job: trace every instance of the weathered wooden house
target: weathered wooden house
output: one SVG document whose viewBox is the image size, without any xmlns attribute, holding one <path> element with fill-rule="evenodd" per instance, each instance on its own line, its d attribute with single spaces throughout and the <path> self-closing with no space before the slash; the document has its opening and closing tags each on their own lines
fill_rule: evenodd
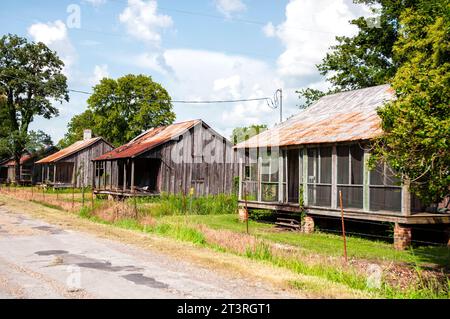
<svg viewBox="0 0 450 319">
<path fill-rule="evenodd" d="M 266 209 L 290 212 L 300 212 L 302 206 L 306 209 L 305 230 L 314 229 L 314 216 L 340 217 L 339 191 L 342 193 L 345 218 L 395 223 L 395 242 L 398 249 L 408 245 L 411 239 L 411 224 L 425 224 L 450 223 L 450 213 L 441 213 L 428 210 L 409 193 L 407 184 L 397 179 L 392 171 L 387 165 L 380 163 L 376 169 L 369 170 L 367 163 L 370 153 L 370 140 L 382 134 L 381 121 L 376 112 L 377 108 L 395 97 L 393 90 L 387 84 L 374 87 L 329 95 L 321 98 L 315 103 L 292 118 L 237 145 L 240 177 L 239 194 L 240 206 L 244 205 L 245 198 L 249 209 Z"/>
<path fill-rule="evenodd" d="M 83 187 L 92 186 L 93 159 L 115 148 L 111 144 L 101 137 L 91 137 L 91 131 L 86 129 L 83 140 L 77 142 L 59 151 L 36 162 L 36 164 L 40 164 L 42 168 L 41 173 L 43 183 L 57 187 Z"/>
<path fill-rule="evenodd" d="M 41 182 L 41 165 L 36 165 L 36 161 L 57 151 L 57 147 L 51 146 L 39 151 L 33 153 L 25 152 L 20 159 L 20 177 L 16 179 L 15 162 L 13 158 L 7 159 L 0 163 L 0 182 L 17 182 L 27 184 L 33 184 Z"/>
<path fill-rule="evenodd" d="M 230 142 L 225 138 L 213 130 L 201 120 L 192 120 L 161 127 L 153 128 L 141 134 L 128 143 L 99 157 L 94 160 L 94 183 L 95 193 L 116 196 L 147 195 L 164 193 L 183 193 L 188 194 L 192 188 L 196 196 L 224 193 L 230 194 L 233 189 L 233 177 L 237 175 L 237 167 L 235 163 L 235 153 Z"/>
</svg>

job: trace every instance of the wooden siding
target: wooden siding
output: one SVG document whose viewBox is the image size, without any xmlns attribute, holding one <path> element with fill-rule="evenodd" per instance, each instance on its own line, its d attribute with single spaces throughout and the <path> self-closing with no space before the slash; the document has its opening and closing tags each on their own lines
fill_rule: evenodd
<svg viewBox="0 0 450 319">
<path fill-rule="evenodd" d="M 193 187 L 195 196 L 214 195 L 223 193 L 228 194 L 232 193 L 234 186 L 233 180 L 237 174 L 236 155 L 229 141 L 200 122 L 195 126 L 182 135 L 153 149 L 146 152 L 133 159 L 119 160 L 113 160 L 107 170 L 107 174 L 112 176 L 110 190 L 123 190 L 124 165 L 126 162 L 126 191 L 131 191 L 131 173 L 132 161 L 135 162 L 134 186 L 141 187 L 148 185 L 155 193 L 189 193 Z M 98 178 L 96 178 L 96 189 L 98 185 Z"/>
<path fill-rule="evenodd" d="M 93 175 L 93 164 L 92 160 L 113 149 L 110 145 L 101 139 L 100 140 L 76 153 L 71 155 L 56 163 L 57 167 L 57 175 L 56 183 L 66 183 L 73 180 L 73 175 L 69 176 L 75 169 L 75 175 L 77 175 L 74 182 L 74 187 L 83 187 L 92 186 Z M 73 169 L 68 169 L 67 163 L 73 163 Z M 58 171 L 59 167 L 61 174 Z"/>
</svg>

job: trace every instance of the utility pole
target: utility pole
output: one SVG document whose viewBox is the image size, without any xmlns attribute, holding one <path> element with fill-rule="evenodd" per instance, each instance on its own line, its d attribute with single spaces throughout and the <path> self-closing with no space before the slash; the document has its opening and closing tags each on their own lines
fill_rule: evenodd
<svg viewBox="0 0 450 319">
<path fill-rule="evenodd" d="M 280 124 L 283 120 L 282 111 L 283 101 L 283 97 L 282 90 L 281 88 L 277 90 L 279 92 L 280 96 L 279 104 L 280 106 L 279 105 L 280 109 Z"/>
<path fill-rule="evenodd" d="M 273 98 L 266 101 L 268 106 L 272 108 L 273 109 L 279 108 L 280 112 L 280 124 L 283 120 L 283 96 L 282 89 L 280 88 L 275 91 Z"/>
</svg>

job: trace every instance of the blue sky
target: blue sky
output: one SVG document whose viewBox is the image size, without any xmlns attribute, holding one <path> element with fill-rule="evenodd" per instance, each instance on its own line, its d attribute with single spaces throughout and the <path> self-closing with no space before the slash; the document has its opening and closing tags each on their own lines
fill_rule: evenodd
<svg viewBox="0 0 450 319">
<path fill-rule="evenodd" d="M 55 1 L 2 1 L 0 34 L 15 33 L 35 41 L 41 41 L 57 52 L 66 64 L 65 71 L 70 89 L 89 91 L 104 76 L 115 78 L 131 73 L 150 75 L 168 90 L 173 99 L 182 100 L 240 99 L 272 96 L 276 89 L 282 88 L 284 93 L 284 118 L 297 112 L 299 102 L 295 90 L 303 87 L 326 88 L 328 84 L 315 68 L 326 53 L 328 47 L 333 44 L 336 35 L 352 35 L 356 31 L 347 21 L 356 17 L 369 14 L 368 9 L 349 0 L 194 0 L 190 1 L 170 0 L 103 0 Z M 231 104 L 201 105 L 173 104 L 178 120 L 202 118 L 217 130 L 228 137 L 234 127 L 262 123 L 272 126 L 279 120 L 279 111 L 270 109 L 264 101 Z M 87 95 L 71 93 L 69 102 L 59 106 L 60 116 L 50 120 L 37 118 L 30 128 L 43 130 L 51 135 L 56 143 L 64 134 L 67 123 L 72 116 L 85 110 Z"/>
</svg>

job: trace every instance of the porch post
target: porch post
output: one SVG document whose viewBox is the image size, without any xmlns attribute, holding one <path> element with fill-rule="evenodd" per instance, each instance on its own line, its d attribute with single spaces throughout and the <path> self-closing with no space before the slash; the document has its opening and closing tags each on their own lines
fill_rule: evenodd
<svg viewBox="0 0 450 319">
<path fill-rule="evenodd" d="M 258 202 L 261 202 L 262 200 L 262 163 L 262 159 L 261 152 L 258 152 L 258 173 Z"/>
<path fill-rule="evenodd" d="M 45 166 L 47 165 L 43 164 L 41 166 L 41 183 L 44 184 L 45 176 Z"/>
<path fill-rule="evenodd" d="M 305 206 L 309 205 L 308 204 L 308 160 L 307 147 L 303 148 L 303 201 Z"/>
<path fill-rule="evenodd" d="M 242 200 L 242 183 L 244 182 L 243 178 L 242 159 L 242 158 L 243 157 L 239 156 L 239 168 L 238 166 L 239 174 L 238 172 L 239 176 L 238 195 L 238 199 L 241 200 Z"/>
<path fill-rule="evenodd" d="M 404 178 L 403 181 L 402 185 L 401 198 L 401 211 L 402 215 L 406 216 L 410 216 L 411 214 L 411 194 L 409 190 L 410 186 L 410 181 L 408 178 Z"/>
<path fill-rule="evenodd" d="M 92 188 L 95 189 L 96 187 L 96 175 L 97 167 L 97 163 L 95 160 L 93 163 L 92 181 Z"/>
<path fill-rule="evenodd" d="M 126 186 L 127 174 L 126 175 L 127 171 L 126 169 L 127 161 L 128 160 L 124 160 L 124 165 L 123 176 L 124 174 L 123 179 L 123 192 L 127 191 L 126 190 Z"/>
<path fill-rule="evenodd" d="M 369 183 L 370 173 L 368 163 L 370 156 L 368 150 L 364 149 L 363 166 L 363 210 L 368 212 L 370 209 L 370 192 Z"/>
<path fill-rule="evenodd" d="M 331 208 L 336 209 L 337 207 L 337 149 L 336 145 L 333 145 L 332 150 L 332 169 L 331 174 L 332 172 L 331 181 L 332 185 L 331 186 Z"/>
<path fill-rule="evenodd" d="M 131 191 L 134 193 L 135 188 L 134 183 L 135 166 L 135 162 L 134 159 L 131 159 Z"/>
<path fill-rule="evenodd" d="M 278 155 L 278 168 L 279 172 L 278 185 L 278 202 L 283 202 L 283 181 L 284 177 L 283 160 L 283 154 L 281 149 L 279 149 Z"/>
<path fill-rule="evenodd" d="M 57 167 L 56 169 L 56 164 L 54 164 L 53 171 L 54 177 L 53 175 L 54 179 L 53 177 L 53 182 L 55 185 L 56 181 L 56 173 Z"/>
<path fill-rule="evenodd" d="M 107 167 L 108 161 L 103 161 L 103 169 L 104 175 L 103 173 L 104 180 L 104 182 L 103 189 L 105 189 L 106 191 L 107 187 L 106 185 L 107 181 Z"/>
</svg>

